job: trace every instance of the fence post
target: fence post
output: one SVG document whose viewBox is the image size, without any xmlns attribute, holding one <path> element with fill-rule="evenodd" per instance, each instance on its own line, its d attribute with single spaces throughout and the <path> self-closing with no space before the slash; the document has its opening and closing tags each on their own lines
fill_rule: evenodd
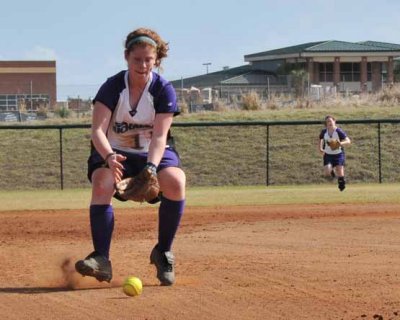
<svg viewBox="0 0 400 320">
<path fill-rule="evenodd" d="M 266 127 L 266 186 L 269 186 L 269 124 L 267 124 Z"/>
<path fill-rule="evenodd" d="M 378 162 L 379 174 L 378 172 L 379 178 L 379 183 L 382 183 L 382 170 L 381 153 L 381 122 L 378 122 Z"/>
<path fill-rule="evenodd" d="M 59 134 L 60 152 L 60 178 L 61 190 L 63 190 L 64 186 L 63 166 L 63 141 L 62 143 L 63 137 L 63 130 L 60 126 L 59 130 Z"/>
</svg>

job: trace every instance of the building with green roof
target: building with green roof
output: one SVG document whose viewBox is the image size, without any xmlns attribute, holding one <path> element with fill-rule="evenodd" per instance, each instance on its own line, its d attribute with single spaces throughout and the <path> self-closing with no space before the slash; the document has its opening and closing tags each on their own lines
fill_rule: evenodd
<svg viewBox="0 0 400 320">
<path fill-rule="evenodd" d="M 293 70 L 304 70 L 307 77 L 305 84 L 308 88 L 318 87 L 327 92 L 375 92 L 394 82 L 394 75 L 395 61 L 400 58 L 400 44 L 372 41 L 350 42 L 330 40 L 312 42 L 250 54 L 244 56 L 244 61 L 249 64 L 233 68 L 227 68 L 223 70 L 193 77 L 172 81 L 175 88 L 180 89 L 195 87 L 201 89 L 209 87 L 218 92 L 220 97 L 224 98 L 245 93 L 249 91 L 257 91 L 262 97 L 274 92 L 293 92 Z"/>
<path fill-rule="evenodd" d="M 354 42 L 348 42 L 332 40 L 308 43 L 247 55 L 244 56 L 245 61 L 250 63 L 254 68 L 264 68 L 272 62 L 275 64 L 275 72 L 292 68 L 304 68 L 308 73 L 309 79 L 309 83 L 319 85 L 323 87 L 332 87 L 340 91 L 363 92 L 380 90 L 383 85 L 394 83 L 394 60 L 400 57 L 400 45 L 396 44 L 372 41 Z"/>
</svg>

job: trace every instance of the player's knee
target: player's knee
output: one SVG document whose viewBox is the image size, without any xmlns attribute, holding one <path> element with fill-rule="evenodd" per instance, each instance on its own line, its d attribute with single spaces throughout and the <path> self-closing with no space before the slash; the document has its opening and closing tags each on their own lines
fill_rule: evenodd
<svg viewBox="0 0 400 320">
<path fill-rule="evenodd" d="M 95 197 L 103 197 L 106 195 L 112 197 L 112 196 L 114 192 L 114 185 L 108 182 L 104 181 L 94 181 L 92 185 L 92 195 Z"/>
<path fill-rule="evenodd" d="M 183 171 L 179 171 L 181 172 L 175 172 L 171 174 L 161 176 L 160 183 L 162 190 L 161 190 L 166 197 L 172 199 L 181 199 L 185 198 L 186 177 Z"/>
<path fill-rule="evenodd" d="M 169 178 L 168 185 L 169 189 L 173 190 L 175 194 L 176 193 L 180 193 L 184 192 L 185 188 L 185 176 L 172 176 L 170 180 Z"/>
</svg>

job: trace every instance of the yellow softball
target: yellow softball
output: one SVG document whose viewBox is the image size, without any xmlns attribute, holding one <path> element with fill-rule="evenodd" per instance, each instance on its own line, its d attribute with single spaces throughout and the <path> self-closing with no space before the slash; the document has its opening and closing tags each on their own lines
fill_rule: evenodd
<svg viewBox="0 0 400 320">
<path fill-rule="evenodd" d="M 126 295 L 131 296 L 136 296 L 141 294 L 142 292 L 143 287 L 142 282 L 139 278 L 132 276 L 130 276 L 126 278 L 123 284 L 123 291 Z"/>
</svg>

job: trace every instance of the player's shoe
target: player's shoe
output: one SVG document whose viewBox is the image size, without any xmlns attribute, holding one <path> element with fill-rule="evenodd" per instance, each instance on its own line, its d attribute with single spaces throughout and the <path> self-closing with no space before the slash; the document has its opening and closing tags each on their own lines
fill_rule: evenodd
<svg viewBox="0 0 400 320">
<path fill-rule="evenodd" d="M 343 191 L 345 189 L 346 185 L 344 177 L 339 177 L 338 180 L 338 187 L 340 191 Z"/>
<path fill-rule="evenodd" d="M 336 176 L 334 171 L 333 168 L 330 174 L 332 178 L 336 178 L 334 177 Z"/>
<path fill-rule="evenodd" d="M 75 268 L 77 272 L 84 276 L 88 276 L 96 278 L 97 280 L 101 282 L 103 281 L 110 282 L 112 278 L 112 270 L 111 261 L 105 257 L 94 251 L 85 258 L 85 259 L 77 261 L 75 265 Z"/>
<path fill-rule="evenodd" d="M 155 265 L 157 269 L 157 277 L 161 283 L 161 285 L 168 286 L 172 285 L 175 281 L 175 276 L 174 267 L 175 259 L 173 254 L 171 251 L 161 252 L 159 251 L 157 246 L 155 246 L 152 251 L 150 257 L 150 263 Z"/>
</svg>

